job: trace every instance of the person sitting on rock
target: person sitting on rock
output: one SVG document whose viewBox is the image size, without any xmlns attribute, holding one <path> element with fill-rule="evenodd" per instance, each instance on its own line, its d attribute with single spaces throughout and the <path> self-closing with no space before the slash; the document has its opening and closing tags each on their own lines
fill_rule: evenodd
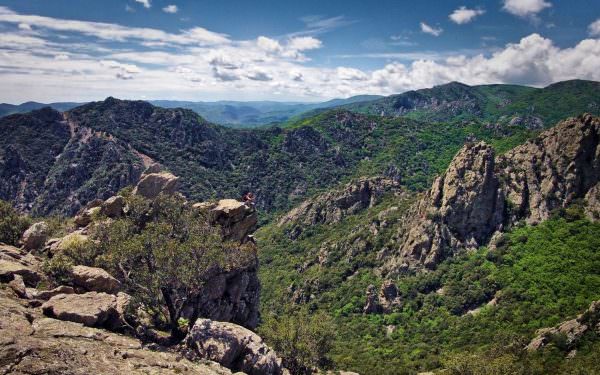
<svg viewBox="0 0 600 375">
<path fill-rule="evenodd" d="M 253 193 L 252 192 L 248 192 L 244 194 L 242 199 L 245 204 L 250 207 L 254 207 L 255 203 L 255 197 Z"/>
</svg>

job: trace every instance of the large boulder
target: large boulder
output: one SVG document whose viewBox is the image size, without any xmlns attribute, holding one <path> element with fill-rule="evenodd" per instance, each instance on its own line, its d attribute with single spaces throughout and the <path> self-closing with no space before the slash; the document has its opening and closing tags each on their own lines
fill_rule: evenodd
<svg viewBox="0 0 600 375">
<path fill-rule="evenodd" d="M 119 290 L 120 282 L 103 269 L 99 268 L 79 265 L 73 267 L 72 272 L 73 280 L 74 284 L 83 288 L 89 291 L 103 292 L 108 293 L 115 293 Z"/>
<path fill-rule="evenodd" d="M 134 189 L 133 194 L 142 196 L 148 199 L 154 199 L 160 195 L 161 193 L 167 195 L 173 195 L 178 188 L 179 178 L 172 174 L 167 172 L 161 172 L 157 173 L 144 174 Z"/>
<path fill-rule="evenodd" d="M 112 218 L 117 218 L 121 216 L 123 209 L 125 205 L 125 201 L 124 197 L 120 196 L 114 196 L 109 198 L 102 204 L 101 209 L 101 213 L 106 216 Z"/>
<path fill-rule="evenodd" d="M 74 219 L 74 223 L 79 227 L 84 227 L 88 225 L 92 222 L 93 218 L 96 214 L 100 213 L 101 209 L 100 207 L 96 206 L 97 207 L 86 208 L 81 211 Z"/>
<path fill-rule="evenodd" d="M 48 237 L 49 233 L 49 227 L 44 221 L 35 223 L 28 228 L 24 233 L 22 237 L 21 242 L 27 250 L 37 250 L 41 248 L 45 243 Z"/>
<path fill-rule="evenodd" d="M 200 358 L 214 361 L 234 371 L 240 371 L 252 375 L 260 375 L 283 374 L 283 369 L 281 363 L 281 359 L 277 357 L 276 353 L 264 343 L 261 337 L 246 328 L 230 323 L 213 321 L 208 319 L 198 319 L 186 337 L 185 344 Z"/>
<path fill-rule="evenodd" d="M 210 220 L 212 224 L 217 224 L 221 226 L 223 238 L 227 240 L 238 241 L 246 241 L 249 235 L 255 230 L 258 219 L 258 216 L 254 207 L 234 199 L 224 199 L 219 201 L 217 205 L 210 210 Z"/>
<path fill-rule="evenodd" d="M 42 305 L 42 309 L 45 315 L 61 320 L 69 321 L 79 323 L 91 327 L 97 327 L 102 326 L 114 329 L 119 328 L 123 325 L 124 319 L 122 313 L 126 310 L 126 305 L 129 301 L 129 297 L 122 292 L 117 296 L 105 293 L 91 292 L 81 294 L 60 294 L 52 297 Z"/>
</svg>

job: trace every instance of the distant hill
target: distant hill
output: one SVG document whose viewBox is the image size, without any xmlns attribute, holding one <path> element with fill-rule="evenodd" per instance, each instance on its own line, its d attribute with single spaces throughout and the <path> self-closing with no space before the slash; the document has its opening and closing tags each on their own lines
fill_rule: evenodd
<svg viewBox="0 0 600 375">
<path fill-rule="evenodd" d="M 58 111 L 66 111 L 83 104 L 83 103 L 68 102 L 64 102 L 48 103 L 48 104 L 30 101 L 17 105 L 4 103 L 0 103 L 0 117 L 6 116 L 11 114 L 20 113 L 24 113 L 40 109 L 44 107 L 50 107 Z"/>
<path fill-rule="evenodd" d="M 236 101 L 200 102 L 182 101 L 160 100 L 149 101 L 153 104 L 165 108 L 180 108 L 191 109 L 209 121 L 227 126 L 244 128 L 284 122 L 303 113 L 317 109 L 324 109 L 382 98 L 382 96 L 372 95 L 360 95 L 344 99 L 334 99 L 329 101 L 317 103 L 277 102 L 273 101 L 248 101 L 250 102 Z"/>
<path fill-rule="evenodd" d="M 415 119 L 429 121 L 471 120 L 476 119 L 494 123 L 519 123 L 535 128 L 547 127 L 566 117 L 586 112 L 596 115 L 600 115 L 600 83 L 595 81 L 571 80 L 553 84 L 541 89 L 526 86 L 498 84 L 490 85 L 470 86 L 457 82 L 453 82 L 428 89 L 423 89 L 363 102 L 341 105 L 344 109 L 359 113 L 384 116 L 404 116 Z"/>
</svg>

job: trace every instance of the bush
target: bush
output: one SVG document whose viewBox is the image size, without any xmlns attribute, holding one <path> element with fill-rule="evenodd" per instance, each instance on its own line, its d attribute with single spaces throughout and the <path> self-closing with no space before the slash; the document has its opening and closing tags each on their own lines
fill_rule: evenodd
<svg viewBox="0 0 600 375">
<path fill-rule="evenodd" d="M 28 228 L 32 221 L 28 217 L 19 215 L 19 213 L 12 207 L 10 203 L 0 200 L 0 242 L 15 246 L 17 246 L 20 239 L 24 231 Z"/>
<path fill-rule="evenodd" d="M 64 284 L 70 284 L 72 281 L 72 269 L 74 264 L 71 258 L 66 255 L 62 253 L 59 253 L 52 258 L 45 260 L 43 264 L 43 270 L 55 283 L 59 285 Z"/>
<path fill-rule="evenodd" d="M 311 374 L 314 368 L 326 368 L 330 366 L 328 354 L 332 347 L 334 336 L 334 326 L 329 316 L 322 312 L 311 314 L 304 310 L 298 312 L 281 316 L 268 316 L 260 327 L 259 332 L 268 344 L 282 357 L 284 366 L 293 374 Z"/>
</svg>

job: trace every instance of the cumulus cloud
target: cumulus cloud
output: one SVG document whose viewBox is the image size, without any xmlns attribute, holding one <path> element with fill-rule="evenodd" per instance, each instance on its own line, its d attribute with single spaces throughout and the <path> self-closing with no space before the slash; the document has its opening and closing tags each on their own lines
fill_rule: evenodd
<svg viewBox="0 0 600 375">
<path fill-rule="evenodd" d="M 503 9 L 508 12 L 514 15 L 521 17 L 535 16 L 536 15 L 543 10 L 552 6 L 552 4 L 544 0 L 503 0 Z"/>
<path fill-rule="evenodd" d="M 465 24 L 470 22 L 478 16 L 482 15 L 486 12 L 482 9 L 471 9 L 464 7 L 466 6 L 462 6 L 452 12 L 449 16 L 450 20 L 457 24 Z"/>
<path fill-rule="evenodd" d="M 432 35 L 437 37 L 438 36 L 442 34 L 443 30 L 442 28 L 436 28 L 429 25 L 424 22 L 420 22 L 420 27 L 422 32 L 425 33 Z"/>
<path fill-rule="evenodd" d="M 568 48 L 557 47 L 553 41 L 538 34 L 531 34 L 490 54 L 474 51 L 436 53 L 414 52 L 379 54 L 389 62 L 369 71 L 350 66 L 317 66 L 306 63 L 314 49 L 322 47 L 321 41 L 313 36 L 263 36 L 250 40 L 235 40 L 199 27 L 173 34 L 155 29 L 144 29 L 104 24 L 20 15 L 0 6 L 0 26 L 4 30 L 0 35 L 0 77 L 3 87 L 1 100 L 14 102 L 32 100 L 44 101 L 95 100 L 111 95 L 126 98 L 156 98 L 175 97 L 185 100 L 213 100 L 231 98 L 298 100 L 316 100 L 370 93 L 386 95 L 456 81 L 468 84 L 513 83 L 543 86 L 556 81 L 576 78 L 600 80 L 600 39 L 590 38 Z M 19 28 L 20 22 L 32 25 L 37 33 Z M 56 38 L 52 31 L 59 31 L 66 39 Z M 216 34 L 216 44 L 206 41 Z M 103 41 L 109 38 L 112 42 L 109 49 Z M 590 33 L 595 32 L 591 24 Z"/>
<path fill-rule="evenodd" d="M 596 37 L 600 37 L 600 18 L 599 18 L 588 26 L 588 30 L 590 35 Z"/>
<path fill-rule="evenodd" d="M 163 7 L 162 10 L 167 13 L 174 14 L 178 12 L 178 7 L 175 5 L 170 5 Z"/>
<path fill-rule="evenodd" d="M 142 4 L 146 9 L 147 7 L 147 9 L 151 7 L 151 1 L 149 0 L 135 0 L 135 2 Z"/>
</svg>

